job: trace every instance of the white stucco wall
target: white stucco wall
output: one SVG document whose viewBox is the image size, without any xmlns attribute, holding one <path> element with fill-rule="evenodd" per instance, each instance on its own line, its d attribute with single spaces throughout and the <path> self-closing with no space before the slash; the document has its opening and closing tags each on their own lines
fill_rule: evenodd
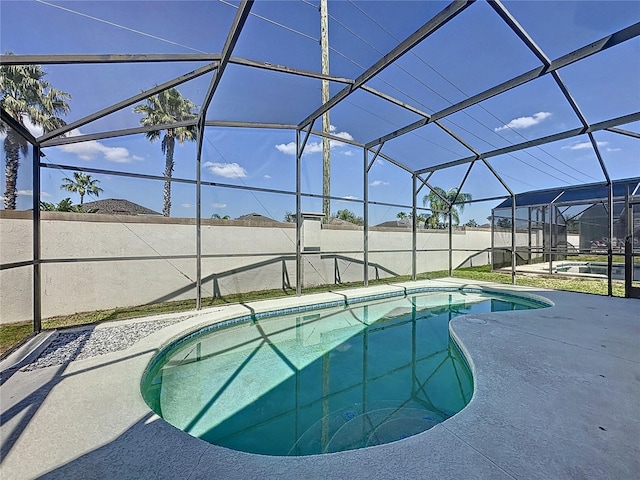
<svg viewBox="0 0 640 480">
<path fill-rule="evenodd" d="M 42 212 L 41 230 L 42 234 L 42 313 L 44 318 L 64 314 L 157 302 L 195 298 L 196 259 L 196 235 L 195 220 L 136 216 L 82 215 L 72 213 Z M 293 224 L 260 225 L 254 222 L 205 220 L 201 231 L 203 291 L 204 296 L 282 288 L 284 282 L 294 289 L 296 280 L 295 259 L 296 228 Z M 356 227 L 324 226 L 312 236 L 314 247 L 320 244 L 320 252 L 310 251 L 303 255 L 303 285 L 333 284 L 336 277 L 336 262 L 341 282 L 363 281 L 363 230 Z M 380 277 L 411 274 L 411 232 L 407 230 L 371 228 L 369 238 L 369 278 Z M 32 266 L 0 270 L 0 323 L 6 323 L 32 319 Z M 30 259 L 32 255 L 32 225 L 27 212 L 0 212 L 1 260 L 3 265 Z M 490 231 L 468 229 L 454 234 L 454 247 L 480 251 L 490 247 Z M 448 269 L 448 255 L 445 251 L 417 253 L 418 272 Z M 420 231 L 417 236 L 418 249 L 448 249 L 448 232 Z M 487 253 L 454 252 L 454 268 L 472 257 L 475 265 L 489 262 Z"/>
</svg>

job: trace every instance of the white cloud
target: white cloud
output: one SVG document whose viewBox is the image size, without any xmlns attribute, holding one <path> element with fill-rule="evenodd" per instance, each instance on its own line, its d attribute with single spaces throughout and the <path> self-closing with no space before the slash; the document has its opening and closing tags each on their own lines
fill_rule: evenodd
<svg viewBox="0 0 640 480">
<path fill-rule="evenodd" d="M 228 178 L 242 178 L 247 176 L 247 173 L 245 169 L 237 163 L 229 163 L 209 162 L 205 162 L 203 165 L 211 174 Z"/>
<path fill-rule="evenodd" d="M 334 133 L 332 132 L 333 135 L 337 137 L 352 141 L 353 139 L 352 135 L 347 132 L 342 132 Z M 338 141 L 332 139 L 330 142 L 332 148 L 339 146 L 343 146 L 346 144 L 343 142 Z"/>
<path fill-rule="evenodd" d="M 347 200 L 355 200 L 359 199 L 355 196 L 350 195 L 342 197 L 342 199 Z"/>
<path fill-rule="evenodd" d="M 270 179 L 273 178 L 269 175 L 264 175 L 263 178 L 266 179 Z"/>
<path fill-rule="evenodd" d="M 222 209 L 226 208 L 227 206 L 227 204 L 223 203 L 212 203 L 211 205 L 213 208 Z"/>
<path fill-rule="evenodd" d="M 303 154 L 304 155 L 323 152 L 322 142 L 308 142 L 305 147 Z M 276 149 L 285 154 L 290 155 L 296 155 L 296 146 L 295 142 L 291 142 L 287 144 L 280 144 L 276 145 Z M 330 143 L 331 149 L 335 146 L 332 140 Z"/>
<path fill-rule="evenodd" d="M 42 136 L 44 132 L 42 127 L 33 124 L 26 115 L 22 116 L 24 127 L 36 138 Z M 0 133 L 0 140 L 4 140 L 6 137 L 6 133 Z"/>
<path fill-rule="evenodd" d="M 612 152 L 619 151 L 622 149 L 618 148 L 607 148 L 606 151 L 608 152 Z"/>
<path fill-rule="evenodd" d="M 317 142 L 306 143 L 303 155 L 322 152 L 323 151 L 322 140 Z M 274 147 L 281 152 L 288 155 L 296 155 L 296 142 L 290 142 L 286 144 L 278 144 Z M 352 135 L 347 132 L 336 132 L 336 127 L 332 125 L 330 127 L 330 133 L 335 136 L 347 140 L 353 140 Z M 338 140 L 330 139 L 330 148 L 332 149 L 346 145 L 345 143 Z"/>
<path fill-rule="evenodd" d="M 64 152 L 77 155 L 82 160 L 89 161 L 98 158 L 102 158 L 108 161 L 116 163 L 130 163 L 134 161 L 140 161 L 144 159 L 136 155 L 132 155 L 127 148 L 121 147 L 109 147 L 95 140 L 71 144 L 56 147 Z M 77 128 L 68 133 L 70 137 L 83 135 Z"/>
<path fill-rule="evenodd" d="M 287 144 L 278 144 L 274 147 L 278 150 L 283 153 L 289 155 L 295 155 L 296 153 L 296 144 L 295 142 L 291 142 Z"/>
<path fill-rule="evenodd" d="M 576 143 L 562 147 L 562 149 L 579 150 L 587 149 L 591 149 L 593 144 L 589 141 L 585 141 L 587 142 L 582 142 Z M 609 143 L 607 142 L 597 142 L 595 143 L 599 146 L 605 146 Z"/>
<path fill-rule="evenodd" d="M 192 204 L 188 203 L 184 203 L 180 205 L 182 206 L 180 207 L 187 208 L 192 208 Z"/>
<path fill-rule="evenodd" d="M 371 187 L 375 187 L 380 186 L 389 185 L 389 183 L 384 181 L 378 180 L 376 180 L 371 183 L 370 184 Z"/>
<path fill-rule="evenodd" d="M 23 122 L 25 126 L 30 133 L 37 138 L 37 137 L 42 136 L 44 132 L 42 127 L 33 124 L 26 115 L 23 115 Z"/>
<path fill-rule="evenodd" d="M 552 115 L 550 112 L 538 112 L 530 116 L 520 117 L 512 120 L 506 124 L 493 130 L 497 132 L 508 129 L 524 129 L 538 124 Z"/>
<path fill-rule="evenodd" d="M 28 196 L 33 196 L 33 190 L 18 190 L 17 193 L 17 195 Z M 51 194 L 50 194 L 46 192 L 42 191 L 40 195 L 42 197 L 51 197 Z"/>
<path fill-rule="evenodd" d="M 343 152 L 342 151 L 343 155 L 348 156 L 354 156 L 354 152 L 352 150 L 348 150 Z"/>
</svg>

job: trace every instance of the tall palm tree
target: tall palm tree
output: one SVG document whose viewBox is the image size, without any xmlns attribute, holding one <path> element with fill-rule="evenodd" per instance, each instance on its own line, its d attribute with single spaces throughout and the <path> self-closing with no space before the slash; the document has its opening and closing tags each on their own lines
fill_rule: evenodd
<svg viewBox="0 0 640 480">
<path fill-rule="evenodd" d="M 431 216 L 426 219 L 426 226 L 433 228 L 440 228 L 447 224 L 447 218 L 449 211 L 449 204 L 455 200 L 456 204 L 451 206 L 451 210 L 452 224 L 458 225 L 460 221 L 459 215 L 463 212 L 465 203 L 472 200 L 471 194 L 459 192 L 457 188 L 452 188 L 447 191 L 439 187 L 432 188 L 438 193 L 432 191 L 423 197 L 423 205 L 428 207 L 432 212 Z M 446 199 L 446 202 L 442 199 Z"/>
<path fill-rule="evenodd" d="M 63 183 L 60 188 L 73 193 L 78 193 L 80 196 L 80 206 L 83 206 L 84 196 L 87 195 L 98 197 L 101 192 L 104 190 L 96 185 L 101 181 L 91 178 L 91 175 L 80 172 L 74 172 L 74 180 L 67 177 L 63 178 Z"/>
<path fill-rule="evenodd" d="M 145 115 L 140 121 L 143 126 L 154 126 L 171 124 L 177 122 L 196 119 L 197 115 L 191 111 L 197 108 L 195 104 L 182 96 L 177 89 L 171 88 L 149 98 L 146 104 L 135 106 L 134 112 Z M 163 216 L 169 216 L 171 207 L 171 179 L 174 166 L 174 151 L 176 139 L 181 145 L 186 141 L 195 141 L 198 129 L 194 125 L 186 127 L 167 128 L 162 138 L 161 147 L 162 151 L 165 155 L 165 169 L 164 173 L 165 179 L 163 194 Z M 162 130 L 156 130 L 146 133 L 147 138 L 151 141 L 157 141 L 161 136 Z"/>
<path fill-rule="evenodd" d="M 56 129 L 66 124 L 59 116 L 68 112 L 70 108 L 67 102 L 72 97 L 67 93 L 53 88 L 44 78 L 46 74 L 39 65 L 1 65 L 0 70 L 0 106 L 19 123 L 24 126 L 27 120 L 33 125 L 41 127 L 45 133 Z M 21 154 L 25 155 L 28 151 L 28 144 L 26 140 L 0 120 L 0 133 L 6 134 L 4 141 L 6 186 L 4 200 L 4 209 L 16 209 L 18 167 Z M 11 51 L 6 53 L 11 56 Z"/>
</svg>

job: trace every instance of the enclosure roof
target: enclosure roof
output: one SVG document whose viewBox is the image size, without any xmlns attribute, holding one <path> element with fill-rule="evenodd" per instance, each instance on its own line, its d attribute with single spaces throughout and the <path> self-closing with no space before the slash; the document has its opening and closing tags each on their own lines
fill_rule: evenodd
<svg viewBox="0 0 640 480">
<path fill-rule="evenodd" d="M 606 200 L 609 194 L 609 187 L 605 184 L 597 185 L 582 185 L 565 188 L 535 191 L 522 193 L 515 196 L 517 207 L 542 206 L 552 203 L 557 204 L 561 204 L 571 202 Z M 617 199 L 624 198 L 627 192 L 631 195 L 640 195 L 640 178 L 632 178 L 612 182 L 613 192 L 613 197 Z M 512 199 L 508 198 L 497 206 L 496 209 L 512 208 Z"/>
<path fill-rule="evenodd" d="M 475 199 L 583 183 L 603 182 L 640 175 L 637 159 L 640 155 L 640 2 L 465 0 L 449 1 L 328 1 L 328 69 L 321 68 L 320 0 L 270 1 L 147 1 L 109 2 L 50 2 L 46 1 L 1 2 L 2 65 L 45 65 L 48 82 L 71 95 L 71 109 L 62 128 L 36 133 L 38 147 L 64 152 L 103 148 L 95 143 L 133 137 L 142 143 L 145 134 L 158 129 L 198 126 L 195 160 L 205 150 L 202 162 L 260 166 L 260 159 L 317 153 L 318 137 L 330 138 L 332 149 L 344 146 L 365 147 L 370 163 L 377 151 L 380 157 L 425 181 L 432 172 L 447 171 L 437 184 L 469 190 Z M 229 160 L 206 146 L 210 143 L 223 150 L 225 139 L 213 132 L 233 128 L 301 131 L 302 143 L 273 141 L 259 154 Z M 151 97 L 175 87 L 197 107 L 193 118 L 145 127 L 134 110 Z M 328 99 L 322 100 L 323 84 L 328 86 Z M 330 114 L 330 123 L 321 121 L 324 113 Z"/>
</svg>

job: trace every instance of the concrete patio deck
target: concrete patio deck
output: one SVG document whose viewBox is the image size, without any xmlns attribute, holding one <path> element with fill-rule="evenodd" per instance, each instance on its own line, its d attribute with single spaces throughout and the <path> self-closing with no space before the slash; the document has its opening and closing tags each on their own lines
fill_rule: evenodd
<svg viewBox="0 0 640 480">
<path fill-rule="evenodd" d="M 518 287 L 512 289 L 540 295 L 556 304 L 545 309 L 461 316 L 452 321 L 450 327 L 467 356 L 474 372 L 475 392 L 470 404 L 456 415 L 426 432 L 389 444 L 352 451 L 305 457 L 271 457 L 234 451 L 206 443 L 172 427 L 148 409 L 140 393 L 140 379 L 152 356 L 172 339 L 202 324 L 248 314 L 248 306 L 256 312 L 371 294 L 407 287 L 479 285 L 510 291 L 511 286 L 445 279 L 339 292 L 213 308 L 150 335 L 126 350 L 29 372 L 19 371 L 3 376 L 0 397 L 2 411 L 0 476 L 3 480 L 35 478 L 92 479 L 238 479 L 261 478 L 294 479 L 336 478 L 479 479 L 640 479 L 640 300 L 627 299 Z M 0 366 L 7 374 L 13 372 L 6 360 Z"/>
</svg>

